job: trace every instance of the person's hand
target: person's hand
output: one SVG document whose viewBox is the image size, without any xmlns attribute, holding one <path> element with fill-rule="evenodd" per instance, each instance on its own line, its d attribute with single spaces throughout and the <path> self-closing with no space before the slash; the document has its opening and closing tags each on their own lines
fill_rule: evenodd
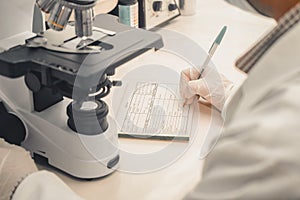
<svg viewBox="0 0 300 200">
<path fill-rule="evenodd" d="M 21 147 L 14 145 L 12 145 L 6 142 L 0 137 L 0 195 L 1 193 L 0 200 L 9 200 L 12 195 L 14 191 L 21 181 L 27 176 L 32 173 L 37 171 L 37 168 L 33 160 L 30 155 L 26 150 Z"/>
<path fill-rule="evenodd" d="M 192 103 L 196 98 L 203 103 L 207 103 L 212 105 L 221 111 L 228 96 L 230 92 L 233 87 L 233 83 L 221 74 L 219 74 L 216 70 L 206 67 L 210 69 L 205 70 L 200 79 L 198 79 L 200 72 L 194 68 L 190 68 L 186 69 L 181 72 L 180 85 L 180 92 L 181 96 L 185 99 L 185 104 L 188 105 Z"/>
</svg>

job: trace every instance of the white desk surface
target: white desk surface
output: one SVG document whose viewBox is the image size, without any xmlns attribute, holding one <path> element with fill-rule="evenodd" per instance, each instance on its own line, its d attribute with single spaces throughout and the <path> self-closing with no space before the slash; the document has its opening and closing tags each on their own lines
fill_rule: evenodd
<svg viewBox="0 0 300 200">
<path fill-rule="evenodd" d="M 107 177 L 90 181 L 79 180 L 70 177 L 60 172 L 44 166 L 40 166 L 40 168 L 46 168 L 53 171 L 75 191 L 79 195 L 88 200 L 104 199 L 115 200 L 139 199 L 144 200 L 155 200 L 157 199 L 170 200 L 182 199 L 201 179 L 202 167 L 204 161 L 199 159 L 199 151 L 208 129 L 213 126 L 216 127 L 221 126 L 218 116 L 212 119 L 211 110 L 204 106 L 199 106 L 198 127 L 196 127 L 197 136 L 194 141 L 189 144 L 178 144 L 179 148 L 185 145 L 189 147 L 185 153 L 171 164 L 155 172 L 139 174 L 120 172 L 118 171 Z M 193 40 L 197 43 L 204 49 L 208 49 L 215 38 L 217 34 L 224 25 L 228 25 L 228 31 L 221 45 L 213 58 L 215 64 L 219 69 L 223 73 L 231 80 L 237 84 L 242 82 L 245 77 L 238 72 L 234 67 L 234 60 L 246 50 L 260 37 L 268 30 L 275 25 L 274 21 L 264 18 L 256 17 L 229 6 L 222 0 L 198 0 L 198 10 L 196 15 L 190 16 L 181 16 L 172 21 L 164 28 L 176 31 L 185 35 Z M 154 151 L 158 148 L 163 148 L 166 142 L 120 139 L 120 147 L 135 153 L 142 153 Z M 160 60 L 160 56 L 156 56 L 157 52 L 150 52 L 143 58 L 138 58 L 134 61 L 126 64 L 126 67 L 117 70 L 117 76 L 121 77 L 130 69 L 132 63 L 143 63 L 147 56 L 153 56 Z M 180 70 L 188 66 L 182 66 L 178 63 Z"/>
</svg>

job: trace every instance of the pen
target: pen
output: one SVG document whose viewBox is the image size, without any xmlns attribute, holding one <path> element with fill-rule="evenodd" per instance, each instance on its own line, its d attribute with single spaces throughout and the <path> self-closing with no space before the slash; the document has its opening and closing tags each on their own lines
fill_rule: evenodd
<svg viewBox="0 0 300 200">
<path fill-rule="evenodd" d="M 217 49 L 221 42 L 226 32 L 227 28 L 227 26 L 224 26 L 213 43 L 208 53 L 208 55 L 202 66 L 202 68 L 200 72 L 200 74 L 198 78 L 198 79 L 201 78 L 202 75 L 205 69 L 208 65 Z"/>
<path fill-rule="evenodd" d="M 227 26 L 224 26 L 220 32 L 217 37 L 214 41 L 210 49 L 209 50 L 208 55 L 205 60 L 201 67 L 201 70 L 199 75 L 198 78 L 199 79 L 201 78 L 204 71 L 208 65 L 217 49 L 221 42 L 226 32 L 227 28 Z M 187 101 L 185 101 L 183 105 L 184 106 L 185 106 Z"/>
</svg>

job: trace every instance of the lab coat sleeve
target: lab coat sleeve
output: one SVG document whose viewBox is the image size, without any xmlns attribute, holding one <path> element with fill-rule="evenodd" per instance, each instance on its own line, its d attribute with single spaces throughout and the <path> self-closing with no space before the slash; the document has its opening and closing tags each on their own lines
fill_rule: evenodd
<svg viewBox="0 0 300 200">
<path fill-rule="evenodd" d="M 18 187 L 13 195 L 12 200 L 52 200 L 56 199 L 71 200 L 84 200 L 76 194 L 62 181 L 54 174 L 50 172 L 46 171 L 39 171 L 30 175 L 23 180 Z"/>
<path fill-rule="evenodd" d="M 235 114 L 236 116 L 225 129 L 221 138 L 215 148 L 207 158 L 203 173 L 203 177 L 201 181 L 189 195 L 185 198 L 186 200 L 203 199 L 300 199 L 300 193 L 299 187 L 300 183 L 300 136 L 299 132 L 300 128 L 300 108 L 299 101 L 300 81 L 296 80 L 285 85 L 272 90 L 255 105 L 242 115 Z"/>
<path fill-rule="evenodd" d="M 226 115 L 229 105 L 231 102 L 231 101 L 234 97 L 240 88 L 241 85 L 235 85 L 231 84 L 233 85 L 228 89 L 227 93 L 227 97 L 222 110 L 221 112 L 221 116 L 224 121 L 226 119 Z"/>
</svg>

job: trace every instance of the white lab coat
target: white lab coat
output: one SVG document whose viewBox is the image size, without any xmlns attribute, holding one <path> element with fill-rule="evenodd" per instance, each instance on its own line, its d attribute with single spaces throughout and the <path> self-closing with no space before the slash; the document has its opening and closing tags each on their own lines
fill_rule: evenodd
<svg viewBox="0 0 300 200">
<path fill-rule="evenodd" d="M 58 199 L 67 200 L 84 200 L 76 194 L 61 180 L 54 174 L 50 172 L 46 171 L 39 171 L 34 173 L 33 173 L 26 177 L 20 184 L 17 188 L 11 200 L 60 200 Z"/>
<path fill-rule="evenodd" d="M 300 24 L 299 24 L 277 41 L 275 45 L 270 49 L 251 71 L 248 78 L 235 94 L 227 107 L 224 131 L 218 143 L 212 152 L 207 158 L 203 173 L 203 179 L 185 199 L 300 199 L 300 89 Z"/>
</svg>

